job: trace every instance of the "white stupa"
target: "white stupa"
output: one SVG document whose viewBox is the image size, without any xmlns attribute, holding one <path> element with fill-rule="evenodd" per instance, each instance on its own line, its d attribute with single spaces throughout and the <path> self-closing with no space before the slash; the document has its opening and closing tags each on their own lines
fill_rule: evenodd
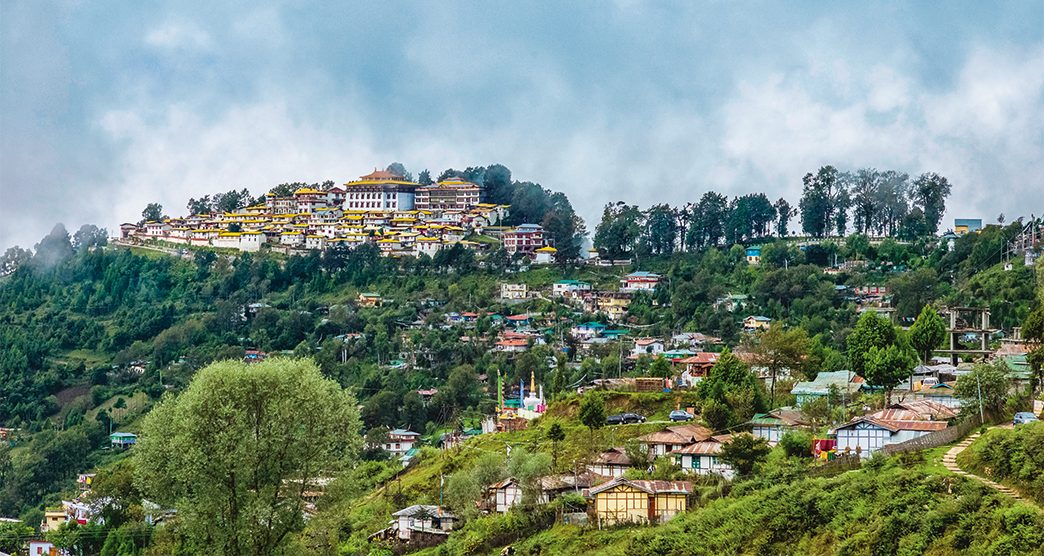
<svg viewBox="0 0 1044 556">
<path fill-rule="evenodd" d="M 526 418 L 534 418 L 545 411 L 546 405 L 543 393 L 542 385 L 537 386 L 535 380 L 535 373 L 532 369 L 528 395 L 524 395 L 522 402 L 522 409 L 524 413 L 530 414 L 534 414 L 532 417 L 526 416 Z"/>
</svg>

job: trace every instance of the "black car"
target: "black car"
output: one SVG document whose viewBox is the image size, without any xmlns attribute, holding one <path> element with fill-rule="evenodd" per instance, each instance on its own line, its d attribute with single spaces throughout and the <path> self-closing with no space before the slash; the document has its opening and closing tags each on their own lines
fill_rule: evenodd
<svg viewBox="0 0 1044 556">
<path fill-rule="evenodd" d="M 610 415 L 607 419 L 607 424 L 611 425 L 620 424 L 632 424 L 645 422 L 646 418 L 640 414 L 632 413 L 622 413 L 624 414 Z"/>
</svg>

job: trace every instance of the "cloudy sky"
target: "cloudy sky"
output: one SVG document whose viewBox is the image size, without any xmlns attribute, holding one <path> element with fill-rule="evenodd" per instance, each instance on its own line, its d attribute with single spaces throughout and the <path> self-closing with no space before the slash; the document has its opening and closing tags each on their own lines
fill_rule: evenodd
<svg viewBox="0 0 1044 556">
<path fill-rule="evenodd" d="M 0 3 L 0 246 L 31 246 L 59 220 L 72 230 L 87 222 L 109 227 L 139 219 L 144 204 L 157 200 L 172 214 L 181 214 L 189 197 L 246 186 L 256 195 L 283 181 L 347 180 L 397 160 L 413 171 L 503 162 L 515 175 L 567 193 L 592 230 L 604 203 L 620 199 L 642 205 L 695 200 L 709 188 L 735 195 L 759 190 L 797 202 L 802 174 L 825 164 L 940 172 L 954 183 L 948 218 L 1044 213 L 1044 1 L 1013 2 L 608 2 L 262 2 L 59 2 L 12 0 Z"/>
</svg>

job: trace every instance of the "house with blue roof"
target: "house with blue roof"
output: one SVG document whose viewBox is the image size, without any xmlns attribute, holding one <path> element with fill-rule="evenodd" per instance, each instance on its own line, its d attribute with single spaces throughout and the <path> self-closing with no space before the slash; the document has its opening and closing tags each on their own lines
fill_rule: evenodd
<svg viewBox="0 0 1044 556">
<path fill-rule="evenodd" d="M 574 336 L 580 338 L 591 338 L 599 336 L 608 327 L 604 324 L 592 321 L 576 325 L 571 328 L 570 333 Z"/>
<path fill-rule="evenodd" d="M 125 449 L 135 445 L 138 437 L 135 434 L 127 432 L 115 432 L 110 435 L 110 445 L 114 448 Z"/>
<path fill-rule="evenodd" d="M 832 390 L 843 396 L 850 397 L 861 389 L 865 383 L 863 378 L 850 371 L 844 370 L 831 372 L 821 372 L 817 374 L 814 380 L 796 383 L 790 393 L 796 397 L 796 403 L 799 408 L 810 401 L 820 398 L 829 396 Z"/>
<path fill-rule="evenodd" d="M 552 284 L 552 295 L 558 297 L 573 297 L 581 295 L 585 292 L 590 292 L 592 288 L 591 284 L 587 282 L 579 280 L 560 280 Z"/>
<path fill-rule="evenodd" d="M 758 266 L 760 262 L 762 250 L 762 246 L 752 246 L 746 248 L 746 260 L 749 265 Z"/>
</svg>

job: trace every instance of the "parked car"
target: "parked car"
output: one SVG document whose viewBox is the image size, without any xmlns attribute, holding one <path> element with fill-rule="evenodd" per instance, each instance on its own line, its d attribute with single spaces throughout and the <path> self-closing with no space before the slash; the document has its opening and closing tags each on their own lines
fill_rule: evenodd
<svg viewBox="0 0 1044 556">
<path fill-rule="evenodd" d="M 611 425 L 620 424 L 632 424 L 645 422 L 646 418 L 640 414 L 632 413 L 622 413 L 624 414 L 610 415 L 607 419 L 607 424 Z"/>
<path fill-rule="evenodd" d="M 673 410 L 669 415 L 669 420 L 673 422 L 682 421 L 687 421 L 691 420 L 695 417 L 686 411 L 682 410 Z"/>
<path fill-rule="evenodd" d="M 642 415 L 634 413 L 625 413 L 623 415 L 625 424 L 642 423 L 646 421 L 646 417 Z"/>
<path fill-rule="evenodd" d="M 1014 426 L 1040 421 L 1033 413 L 1029 412 L 1019 412 L 1014 415 L 1012 422 Z"/>
</svg>

